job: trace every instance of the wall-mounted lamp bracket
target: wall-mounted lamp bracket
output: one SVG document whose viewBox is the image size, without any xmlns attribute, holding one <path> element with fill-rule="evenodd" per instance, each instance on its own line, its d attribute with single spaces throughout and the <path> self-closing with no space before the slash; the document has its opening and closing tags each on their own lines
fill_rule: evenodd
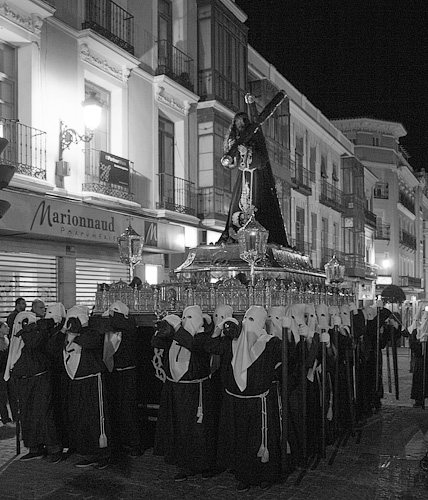
<svg viewBox="0 0 428 500">
<path fill-rule="evenodd" d="M 63 158 L 63 154 L 64 150 L 69 148 L 72 143 L 77 144 L 81 142 L 90 142 L 92 139 L 94 134 L 92 130 L 90 133 L 81 135 L 76 132 L 76 130 L 67 127 L 67 125 L 63 122 L 61 122 L 60 131 L 60 151 L 59 160 L 61 161 Z"/>
</svg>

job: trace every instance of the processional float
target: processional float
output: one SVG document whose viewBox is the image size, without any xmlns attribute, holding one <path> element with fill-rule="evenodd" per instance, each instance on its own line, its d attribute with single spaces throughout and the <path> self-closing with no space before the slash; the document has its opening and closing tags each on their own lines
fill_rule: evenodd
<svg viewBox="0 0 428 500">
<path fill-rule="evenodd" d="M 204 313 L 213 314 L 217 307 L 224 304 L 232 306 L 236 318 L 240 319 L 251 305 L 263 306 L 267 309 L 276 306 L 286 307 L 295 304 L 306 304 L 336 306 L 354 302 L 354 289 L 344 285 L 344 266 L 340 265 L 335 257 L 327 264 L 325 270 L 314 268 L 309 257 L 294 248 L 269 241 L 269 232 L 257 219 L 263 207 L 254 207 L 251 201 L 245 206 L 243 199 L 244 184 L 239 202 L 243 213 L 243 223 L 237 232 L 235 241 L 204 245 L 190 249 L 184 262 L 170 274 L 169 280 L 157 285 L 152 285 L 133 282 L 131 286 L 123 281 L 109 285 L 100 284 L 96 296 L 95 313 L 105 312 L 113 302 L 118 300 L 125 303 L 134 314 L 139 324 L 154 324 L 153 319 L 159 319 L 168 314 L 179 314 L 188 306 L 199 305 Z M 225 154 L 222 159 L 223 168 L 230 168 L 240 145 L 248 143 L 256 134 L 260 134 L 262 123 L 269 118 L 287 96 L 281 91 L 275 95 L 271 101 L 259 115 L 254 115 L 254 104 L 252 114 L 253 120 Z M 289 323 L 284 319 L 282 330 L 282 386 L 283 416 L 288 414 L 288 385 L 287 380 Z M 322 425 L 323 456 L 325 456 L 325 415 L 327 411 L 325 398 L 326 378 L 326 353 L 324 343 L 322 349 L 323 420 Z M 287 442 L 288 430 L 287 426 L 288 418 L 282 418 L 282 428 L 284 465 L 288 461 Z M 285 225 L 281 217 L 270 221 L 273 225 Z M 245 194 L 252 193 L 253 187 L 250 183 Z M 302 370 L 302 381 L 306 383 L 306 371 Z"/>
</svg>

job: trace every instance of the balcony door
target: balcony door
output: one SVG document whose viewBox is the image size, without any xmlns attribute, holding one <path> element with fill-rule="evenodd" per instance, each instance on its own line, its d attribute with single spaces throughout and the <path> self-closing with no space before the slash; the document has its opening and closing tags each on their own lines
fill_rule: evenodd
<svg viewBox="0 0 428 500">
<path fill-rule="evenodd" d="M 174 157 L 174 123 L 163 117 L 159 117 L 159 200 L 166 209 L 168 205 L 171 209 L 175 204 L 175 180 Z"/>
<path fill-rule="evenodd" d="M 167 74 L 167 70 L 172 68 L 172 6 L 170 0 L 159 0 L 158 5 L 158 71 L 162 74 Z"/>
</svg>

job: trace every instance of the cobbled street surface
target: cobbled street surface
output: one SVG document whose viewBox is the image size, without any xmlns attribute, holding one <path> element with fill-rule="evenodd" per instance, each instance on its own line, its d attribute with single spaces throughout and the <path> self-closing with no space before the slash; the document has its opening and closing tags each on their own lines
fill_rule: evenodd
<svg viewBox="0 0 428 500">
<path fill-rule="evenodd" d="M 391 394 L 386 394 L 382 410 L 370 419 L 352 435 L 327 448 L 326 458 L 309 466 L 307 470 L 296 471 L 282 482 L 265 491 L 253 486 L 249 492 L 237 493 L 234 479 L 228 472 L 204 481 L 199 475 L 180 483 L 174 483 L 175 468 L 165 464 L 161 458 L 153 456 L 151 449 L 138 458 L 124 458 L 122 462 L 113 464 L 105 470 L 89 469 L 79 469 L 73 466 L 81 457 L 73 456 L 57 464 L 50 464 L 41 459 L 22 463 L 15 454 L 14 428 L 0 427 L 0 499 L 45 500 L 118 500 L 139 499 L 156 500 L 183 499 L 226 500 L 238 498 L 314 500 L 362 500 L 377 499 L 428 500 L 428 473 L 420 470 L 419 461 L 428 449 L 428 410 L 414 409 L 408 397 L 410 375 L 405 375 L 399 389 L 404 394 L 397 403 Z M 399 361 L 405 374 L 408 363 L 408 357 L 401 353 Z"/>
</svg>

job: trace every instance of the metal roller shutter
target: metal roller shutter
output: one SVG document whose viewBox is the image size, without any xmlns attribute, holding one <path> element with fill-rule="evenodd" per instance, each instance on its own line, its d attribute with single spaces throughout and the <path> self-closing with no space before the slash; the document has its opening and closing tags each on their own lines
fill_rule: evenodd
<svg viewBox="0 0 428 500">
<path fill-rule="evenodd" d="M 4 318 L 15 309 L 15 298 L 22 297 L 27 301 L 27 311 L 31 306 L 31 302 L 36 298 L 42 299 L 47 305 L 58 301 L 58 282 L 57 260 L 55 256 L 48 256 L 24 253 L 0 252 L 0 318 Z"/>
<path fill-rule="evenodd" d="M 76 304 L 91 307 L 95 305 L 95 294 L 97 290 L 97 285 L 103 283 L 110 284 L 121 280 L 129 282 L 129 274 L 128 267 L 121 263 L 104 260 L 88 259 L 76 259 Z"/>
</svg>

